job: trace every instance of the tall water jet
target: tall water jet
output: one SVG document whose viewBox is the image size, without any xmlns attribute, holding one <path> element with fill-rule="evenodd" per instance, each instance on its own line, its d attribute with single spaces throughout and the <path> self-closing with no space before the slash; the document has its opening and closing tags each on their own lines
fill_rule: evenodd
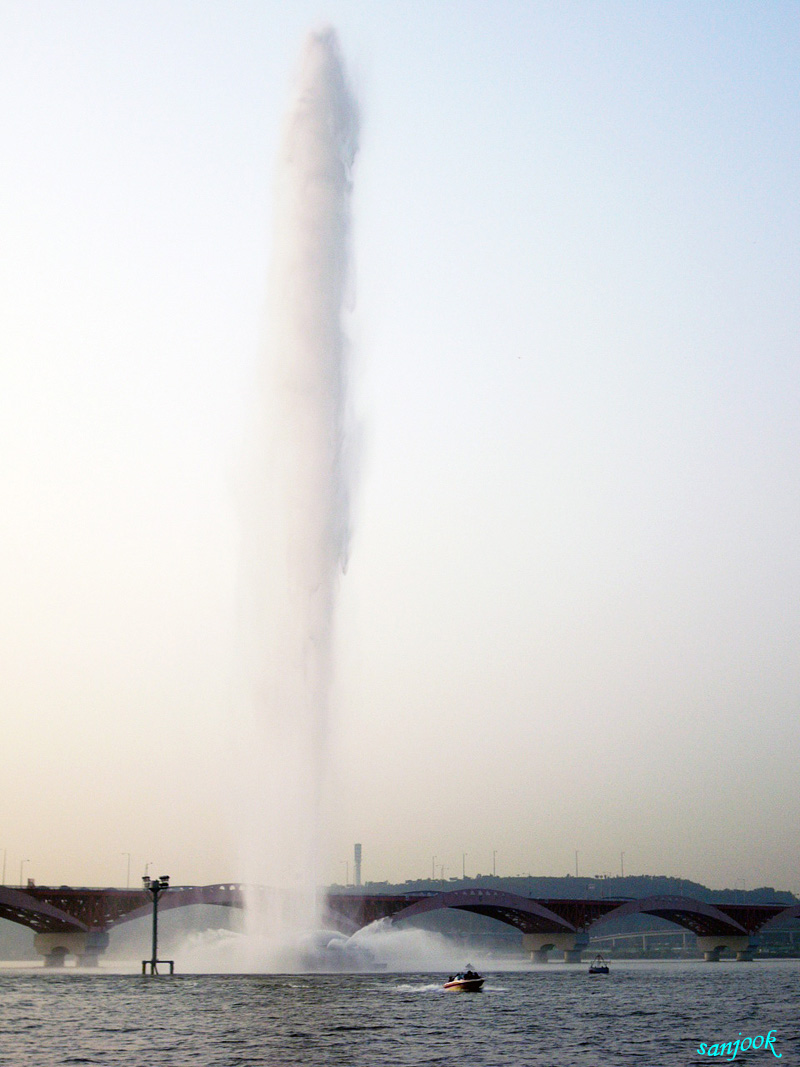
<svg viewBox="0 0 800 1067">
<path fill-rule="evenodd" d="M 334 611 L 339 576 L 346 566 L 350 528 L 348 503 L 346 345 L 342 317 L 347 290 L 352 166 L 357 148 L 357 110 L 346 81 L 334 30 L 311 33 L 305 43 L 296 95 L 284 128 L 277 169 L 273 254 L 269 291 L 270 326 L 258 387 L 257 421 L 247 482 L 242 601 L 248 677 L 246 743 L 242 769 L 245 786 L 238 805 L 244 826 L 243 870 L 247 881 L 279 890 L 265 914 L 264 905 L 250 909 L 258 924 L 297 931 L 314 927 L 323 830 L 323 799 L 326 777 Z"/>
</svg>

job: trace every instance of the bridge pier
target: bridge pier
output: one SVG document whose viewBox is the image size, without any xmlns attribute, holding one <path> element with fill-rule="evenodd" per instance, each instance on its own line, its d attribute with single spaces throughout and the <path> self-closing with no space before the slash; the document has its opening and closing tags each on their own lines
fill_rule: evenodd
<svg viewBox="0 0 800 1067">
<path fill-rule="evenodd" d="M 543 963 L 548 962 L 548 952 L 553 949 L 561 950 L 564 954 L 563 958 L 565 963 L 580 963 L 583 951 L 588 947 L 589 937 L 587 933 L 582 931 L 564 932 L 529 933 L 523 934 L 523 946 L 525 950 L 530 952 L 532 962 Z"/>
<path fill-rule="evenodd" d="M 34 948 L 39 955 L 43 956 L 45 967 L 63 967 L 67 956 L 71 955 L 77 957 L 78 965 L 86 967 L 97 967 L 100 956 L 109 943 L 109 934 L 102 930 L 91 930 L 87 932 L 37 932 L 34 937 Z"/>
<path fill-rule="evenodd" d="M 103 930 L 90 930 L 87 935 L 86 944 L 83 950 L 78 957 L 78 965 L 82 967 L 95 967 L 99 966 L 99 958 L 108 946 L 110 939 L 109 934 Z"/>
<path fill-rule="evenodd" d="M 703 952 L 703 957 L 706 962 L 719 962 L 721 951 L 726 948 L 736 953 L 736 961 L 745 962 L 752 961 L 758 950 L 759 943 L 757 938 L 747 935 L 735 936 L 717 935 L 715 936 L 697 936 L 697 943 L 698 949 Z"/>
<path fill-rule="evenodd" d="M 750 943 L 746 949 L 738 949 L 736 953 L 736 960 L 740 962 L 752 962 L 757 954 L 759 949 L 759 940 L 756 938 L 750 938 Z"/>
<path fill-rule="evenodd" d="M 44 966 L 48 968 L 59 968 L 64 967 L 68 953 L 67 949 L 61 946 L 55 946 L 44 958 Z"/>
</svg>

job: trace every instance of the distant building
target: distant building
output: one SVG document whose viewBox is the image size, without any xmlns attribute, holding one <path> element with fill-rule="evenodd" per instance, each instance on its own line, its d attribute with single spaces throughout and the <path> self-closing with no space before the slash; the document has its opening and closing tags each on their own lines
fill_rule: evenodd
<svg viewBox="0 0 800 1067">
<path fill-rule="evenodd" d="M 354 885 L 359 888 L 362 884 L 361 879 L 362 846 L 359 842 L 354 845 Z"/>
</svg>

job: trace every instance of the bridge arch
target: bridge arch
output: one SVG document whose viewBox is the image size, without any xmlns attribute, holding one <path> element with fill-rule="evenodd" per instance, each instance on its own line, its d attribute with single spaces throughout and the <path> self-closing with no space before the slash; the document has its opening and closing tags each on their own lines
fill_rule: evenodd
<svg viewBox="0 0 800 1067">
<path fill-rule="evenodd" d="M 629 901 L 608 912 L 593 924 L 593 931 L 604 923 L 633 914 L 646 914 L 665 919 L 696 934 L 698 947 L 703 953 L 705 961 L 718 962 L 723 948 L 735 952 L 737 960 L 751 960 L 757 949 L 757 942 L 753 936 L 753 920 L 749 929 L 732 916 L 730 909 L 726 911 L 705 902 L 681 896 L 657 896 Z"/>
<path fill-rule="evenodd" d="M 800 919 L 800 904 L 786 907 L 776 915 L 763 924 L 762 929 L 767 930 L 772 927 L 779 927 L 788 920 L 795 919 Z"/>
<path fill-rule="evenodd" d="M 663 918 L 693 932 L 699 936 L 722 936 L 739 937 L 748 936 L 748 930 L 732 917 L 713 905 L 689 897 L 664 895 L 630 900 L 608 911 L 592 923 L 592 932 L 603 923 L 636 914 L 646 914 Z"/>
<path fill-rule="evenodd" d="M 75 933 L 88 931 L 88 925 L 62 909 L 45 901 L 37 899 L 28 893 L 8 887 L 0 887 L 0 918 L 28 927 L 37 933 L 52 932 Z"/>
<path fill-rule="evenodd" d="M 246 893 L 257 892 L 257 887 L 248 887 L 239 883 L 226 883 L 204 886 L 172 887 L 160 896 L 158 904 L 159 913 L 173 909 L 195 905 L 214 905 L 222 907 L 245 908 Z M 121 915 L 110 925 L 109 929 L 134 920 L 152 915 L 153 907 L 152 900 L 148 895 L 145 902 Z"/>
<path fill-rule="evenodd" d="M 573 933 L 577 930 L 574 925 L 545 906 L 531 899 L 492 889 L 471 888 L 442 893 L 419 900 L 396 912 L 391 918 L 392 924 L 438 910 L 449 908 L 483 915 L 519 929 L 523 934 L 547 932 L 564 933 Z"/>
</svg>

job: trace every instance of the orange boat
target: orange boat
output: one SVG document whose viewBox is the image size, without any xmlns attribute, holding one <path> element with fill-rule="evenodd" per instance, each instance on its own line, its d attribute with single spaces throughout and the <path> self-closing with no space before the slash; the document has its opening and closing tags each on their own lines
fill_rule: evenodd
<svg viewBox="0 0 800 1067">
<path fill-rule="evenodd" d="M 455 991 L 474 992 L 480 991 L 484 983 L 485 979 L 476 972 L 471 969 L 471 965 L 468 965 L 467 969 L 454 975 L 449 976 L 448 980 L 444 985 L 445 990 Z"/>
</svg>

